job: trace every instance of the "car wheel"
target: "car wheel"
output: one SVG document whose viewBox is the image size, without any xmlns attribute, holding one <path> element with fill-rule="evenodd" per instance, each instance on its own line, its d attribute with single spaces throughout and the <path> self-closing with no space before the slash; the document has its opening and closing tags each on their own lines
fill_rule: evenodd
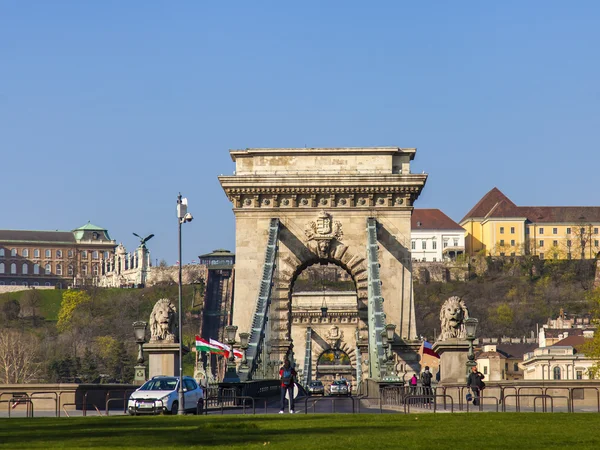
<svg viewBox="0 0 600 450">
<path fill-rule="evenodd" d="M 178 401 L 174 401 L 172 404 L 171 411 L 170 410 L 171 415 L 177 415 L 178 413 Z"/>
<path fill-rule="evenodd" d="M 202 415 L 204 411 L 204 400 L 199 398 L 196 409 L 196 414 L 198 415 Z"/>
</svg>

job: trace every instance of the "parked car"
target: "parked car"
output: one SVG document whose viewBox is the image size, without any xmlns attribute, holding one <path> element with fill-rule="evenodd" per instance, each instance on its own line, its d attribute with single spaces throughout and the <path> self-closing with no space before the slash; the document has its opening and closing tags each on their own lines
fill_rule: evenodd
<svg viewBox="0 0 600 450">
<path fill-rule="evenodd" d="M 331 384 L 330 389 L 330 395 L 351 395 L 351 390 L 347 381 L 345 380 L 336 380 Z"/>
<path fill-rule="evenodd" d="M 323 383 L 320 381 L 311 381 L 308 386 L 308 393 L 311 395 L 324 395 L 325 391 Z"/>
<path fill-rule="evenodd" d="M 177 414 L 178 408 L 178 397 L 179 377 L 155 376 L 132 393 L 128 401 L 128 412 L 131 415 L 146 414 Z M 183 377 L 184 402 L 185 411 L 195 413 L 202 412 L 204 405 L 204 391 L 192 377 Z"/>
</svg>

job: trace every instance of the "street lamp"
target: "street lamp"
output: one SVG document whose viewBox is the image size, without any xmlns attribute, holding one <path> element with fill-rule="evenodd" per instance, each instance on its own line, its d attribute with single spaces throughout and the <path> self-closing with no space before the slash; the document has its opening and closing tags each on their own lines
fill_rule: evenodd
<svg viewBox="0 0 600 450">
<path fill-rule="evenodd" d="M 145 342 L 145 334 L 147 323 L 142 321 L 137 321 L 133 323 L 135 340 L 138 345 L 138 351 L 137 364 L 134 368 L 134 382 L 137 384 L 143 384 L 146 380 L 146 368 L 144 364 L 143 345 Z"/>
<path fill-rule="evenodd" d="M 474 349 L 473 344 L 475 339 L 478 323 L 478 319 L 474 318 L 469 318 L 465 320 L 466 339 L 469 343 L 469 348 L 467 356 L 468 361 L 466 362 L 467 372 L 468 374 L 472 367 L 476 366 L 475 359 Z"/>
<path fill-rule="evenodd" d="M 247 361 L 246 352 L 249 346 L 248 343 L 250 335 L 250 333 L 244 332 L 240 333 L 239 332 L 240 342 L 240 347 L 243 351 L 243 358 L 241 364 L 242 367 L 247 368 Z"/>
<path fill-rule="evenodd" d="M 239 382 L 240 380 L 239 376 L 236 371 L 234 349 L 234 345 L 236 342 L 235 338 L 236 336 L 238 327 L 233 325 L 229 325 L 225 327 L 227 342 L 230 346 L 230 353 L 227 365 L 227 370 L 223 382 Z"/>
<path fill-rule="evenodd" d="M 180 192 L 177 198 L 178 237 L 178 251 L 179 259 L 178 282 L 178 331 L 179 353 L 178 359 L 179 361 L 179 376 L 178 399 L 178 415 L 185 415 L 184 403 L 183 380 L 183 350 L 182 327 L 182 238 L 181 227 L 183 223 L 190 222 L 193 220 L 193 216 L 187 212 L 187 198 L 183 198 Z"/>
<path fill-rule="evenodd" d="M 382 381 L 394 382 L 398 382 L 401 380 L 397 375 L 394 370 L 394 358 L 392 346 L 394 339 L 396 325 L 391 324 L 387 324 L 384 329 L 381 333 L 382 343 L 386 348 L 385 362 L 386 366 L 386 375 Z"/>
</svg>

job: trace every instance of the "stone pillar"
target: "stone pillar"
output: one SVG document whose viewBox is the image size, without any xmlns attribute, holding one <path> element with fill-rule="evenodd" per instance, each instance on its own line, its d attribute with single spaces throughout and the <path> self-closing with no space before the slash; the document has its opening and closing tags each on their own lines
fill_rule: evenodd
<svg viewBox="0 0 600 450">
<path fill-rule="evenodd" d="M 148 375 L 149 379 L 157 375 L 172 376 L 179 376 L 179 343 L 146 343 L 143 347 L 145 354 L 147 354 L 149 363 L 148 370 Z M 184 346 L 183 349 L 183 355 L 187 354 L 190 350 Z"/>
<path fill-rule="evenodd" d="M 440 385 L 453 383 L 466 384 L 467 370 L 467 355 L 469 347 L 469 343 L 465 340 L 457 339 L 450 339 L 443 341 L 438 341 L 433 344 L 433 350 L 440 355 Z"/>
</svg>

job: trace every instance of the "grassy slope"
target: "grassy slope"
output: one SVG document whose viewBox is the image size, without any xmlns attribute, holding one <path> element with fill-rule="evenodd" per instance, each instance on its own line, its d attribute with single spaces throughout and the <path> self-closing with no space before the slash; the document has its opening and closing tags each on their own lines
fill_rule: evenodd
<svg viewBox="0 0 600 450">
<path fill-rule="evenodd" d="M 41 289 L 36 291 L 40 294 L 40 314 L 47 320 L 52 321 L 56 321 L 60 307 L 60 302 L 61 304 L 63 290 L 54 289 L 42 290 Z M 21 303 L 22 298 L 26 291 L 20 291 L 18 292 L 0 294 L 0 303 L 3 303 L 14 298 Z"/>
<path fill-rule="evenodd" d="M 600 447 L 600 436 L 597 430 L 600 423 L 600 416 L 593 414 L 507 414 L 336 415 L 174 417 L 124 417 L 12 419 L 0 420 L 0 448 L 201 448 L 241 448 L 330 449 L 392 449 L 399 448 L 418 449 L 473 448 L 487 449 L 506 448 L 566 448 L 589 449 Z"/>
</svg>

